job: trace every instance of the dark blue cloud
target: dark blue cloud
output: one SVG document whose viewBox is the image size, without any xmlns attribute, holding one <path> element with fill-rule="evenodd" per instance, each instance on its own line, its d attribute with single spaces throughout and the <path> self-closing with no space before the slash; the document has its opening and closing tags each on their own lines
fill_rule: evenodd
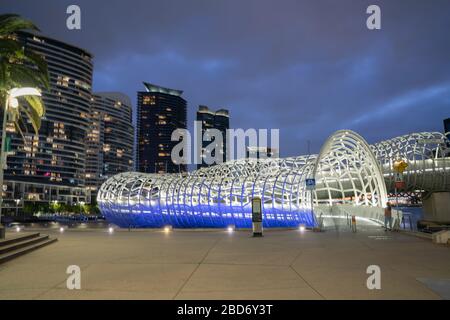
<svg viewBox="0 0 450 320">
<path fill-rule="evenodd" d="M 308 1 L 286 0 L 243 0 L 91 1 L 42 0 L 38 2 L 29 0 L 3 0 L 0 11 L 19 13 L 37 22 L 45 34 L 76 44 L 92 52 L 95 56 L 94 89 L 101 91 L 121 90 L 136 101 L 136 91 L 142 90 L 142 80 L 184 90 L 189 106 L 189 121 L 193 122 L 198 104 L 230 108 L 232 127 L 251 128 L 280 128 L 281 156 L 305 154 L 308 140 L 316 153 L 326 137 L 336 130 L 346 128 L 355 130 L 372 142 L 413 131 L 426 130 L 442 130 L 442 119 L 449 116 L 450 46 L 447 35 L 450 28 L 450 2 L 445 0 L 421 1 L 392 0 L 388 1 L 312 0 Z M 65 28 L 65 8 L 75 2 L 82 8 L 82 31 L 70 31 Z M 369 4 L 379 4 L 382 11 L 382 30 L 370 32 L 366 27 L 366 9 Z"/>
</svg>

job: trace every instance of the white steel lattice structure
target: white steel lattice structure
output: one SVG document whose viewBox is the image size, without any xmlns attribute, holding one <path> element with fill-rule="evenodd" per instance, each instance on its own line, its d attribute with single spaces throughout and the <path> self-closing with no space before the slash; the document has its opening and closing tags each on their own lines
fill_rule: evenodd
<svg viewBox="0 0 450 320">
<path fill-rule="evenodd" d="M 324 144 L 316 161 L 314 168 L 314 176 L 318 182 L 318 185 L 315 192 L 315 204 L 325 203 L 330 205 L 350 203 L 357 205 L 377 206 L 381 207 L 385 205 L 387 200 L 386 195 L 387 193 L 380 165 L 370 147 L 362 137 L 353 131 L 345 130 L 347 131 L 339 131 L 332 135 Z"/>
<path fill-rule="evenodd" d="M 318 155 L 299 156 L 282 159 L 241 159 L 194 171 L 186 176 L 171 174 L 162 175 L 131 172 L 119 174 L 107 180 L 102 186 L 98 195 L 98 203 L 103 214 L 112 222 L 122 227 L 160 227 L 166 225 L 177 227 L 224 227 L 228 225 L 251 227 L 251 198 L 261 197 L 263 205 L 263 223 L 265 227 L 285 227 L 303 224 L 314 226 L 317 220 L 311 209 L 327 206 L 334 208 L 360 208 L 351 212 L 377 220 L 387 199 L 387 192 L 393 188 L 392 162 L 400 157 L 410 164 L 405 174 L 408 188 L 412 190 L 419 188 L 426 190 L 449 190 L 450 158 L 445 158 L 448 142 L 441 133 L 416 133 L 399 137 L 369 146 L 361 136 L 351 130 L 340 130 L 327 139 Z M 305 180 L 309 178 L 316 178 L 317 184 L 314 193 L 306 189 Z"/>
<path fill-rule="evenodd" d="M 421 132 L 401 136 L 372 145 L 373 150 L 382 167 L 388 191 L 393 192 L 395 179 L 392 168 L 394 160 L 403 159 L 409 164 L 403 175 L 406 185 L 406 190 L 432 191 L 450 191 L 450 169 L 449 142 L 444 134 L 436 132 Z"/>
</svg>

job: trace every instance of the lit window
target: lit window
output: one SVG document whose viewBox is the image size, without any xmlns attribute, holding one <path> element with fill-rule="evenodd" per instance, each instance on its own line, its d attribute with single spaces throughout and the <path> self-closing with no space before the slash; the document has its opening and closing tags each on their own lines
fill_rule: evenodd
<svg viewBox="0 0 450 320">
<path fill-rule="evenodd" d="M 154 105 L 156 104 L 156 100 L 155 96 L 144 96 L 143 101 L 143 105 Z"/>
</svg>

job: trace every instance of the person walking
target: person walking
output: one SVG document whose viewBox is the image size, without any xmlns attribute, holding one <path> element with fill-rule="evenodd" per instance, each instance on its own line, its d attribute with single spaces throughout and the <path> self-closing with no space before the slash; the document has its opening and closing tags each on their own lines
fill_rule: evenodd
<svg viewBox="0 0 450 320">
<path fill-rule="evenodd" d="M 385 209 L 384 208 L 385 224 L 384 222 L 385 231 L 389 230 L 388 229 L 387 225 L 389 224 L 389 229 L 392 230 L 392 207 L 390 202 L 387 202 L 387 205 Z"/>
</svg>

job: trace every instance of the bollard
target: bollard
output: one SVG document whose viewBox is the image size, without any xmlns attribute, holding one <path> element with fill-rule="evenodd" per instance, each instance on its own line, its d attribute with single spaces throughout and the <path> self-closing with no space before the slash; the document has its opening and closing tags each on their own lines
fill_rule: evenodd
<svg viewBox="0 0 450 320">
<path fill-rule="evenodd" d="M 352 228 L 352 230 L 355 234 L 357 232 L 356 225 L 356 219 L 355 215 L 352 215 L 351 218 Z"/>
<path fill-rule="evenodd" d="M 319 229 L 322 230 L 323 228 L 323 220 L 322 213 L 321 211 L 319 218 Z"/>
<path fill-rule="evenodd" d="M 263 236 L 262 217 L 262 208 L 261 199 L 256 197 L 252 199 L 252 221 L 253 237 L 261 237 Z"/>
</svg>

